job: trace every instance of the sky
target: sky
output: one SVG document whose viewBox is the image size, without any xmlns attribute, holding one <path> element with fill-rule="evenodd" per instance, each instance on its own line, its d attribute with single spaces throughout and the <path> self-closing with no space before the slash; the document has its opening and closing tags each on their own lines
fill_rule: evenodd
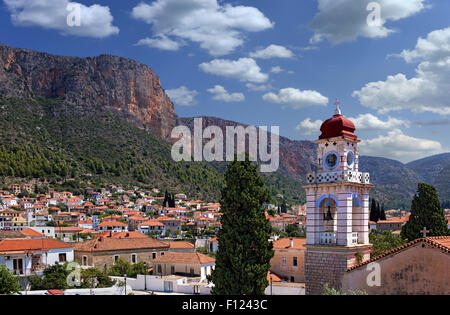
<svg viewBox="0 0 450 315">
<path fill-rule="evenodd" d="M 213 116 L 257 126 L 280 126 L 280 134 L 294 140 L 314 140 L 318 138 L 321 123 L 334 114 L 336 98 L 340 100 L 342 113 L 355 123 L 359 137 L 361 154 L 395 159 L 405 163 L 425 157 L 450 151 L 450 0 L 258 0 L 236 1 L 206 0 L 149 0 L 139 1 L 99 0 L 70 2 L 66 0 L 0 0 L 0 42 L 15 47 L 31 49 L 61 55 L 83 57 L 112 54 L 136 60 L 151 67 L 161 79 L 162 85 L 174 103 L 176 112 L 180 117 Z"/>
</svg>

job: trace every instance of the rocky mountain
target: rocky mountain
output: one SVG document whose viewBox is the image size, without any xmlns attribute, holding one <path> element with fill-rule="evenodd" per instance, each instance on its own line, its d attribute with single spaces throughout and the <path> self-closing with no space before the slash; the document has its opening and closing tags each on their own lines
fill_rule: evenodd
<svg viewBox="0 0 450 315">
<path fill-rule="evenodd" d="M 0 96 L 7 97 L 34 98 L 38 97 L 62 99 L 61 107 L 53 114 L 57 115 L 65 111 L 80 115 L 97 111 L 110 111 L 140 127 L 150 131 L 154 134 L 164 139 L 168 138 L 172 129 L 176 124 L 177 116 L 174 111 L 174 106 L 162 88 L 159 77 L 147 66 L 132 60 L 116 56 L 106 55 L 90 58 L 82 58 L 58 56 L 24 49 L 12 48 L 0 43 Z"/>
<path fill-rule="evenodd" d="M 422 159 L 408 163 L 406 166 L 422 176 L 425 182 L 429 183 L 435 186 L 442 201 L 443 200 L 450 200 L 450 153 L 446 153 L 437 155 L 436 155 Z"/>
<path fill-rule="evenodd" d="M 48 182 L 68 184 L 68 178 L 73 187 L 82 187 L 88 181 L 91 186 L 112 182 L 165 187 L 175 190 L 182 190 L 204 199 L 217 198 L 222 184 L 221 173 L 226 169 L 226 162 L 216 163 L 174 163 L 170 156 L 170 135 L 173 127 L 179 124 L 187 125 L 193 130 L 193 118 L 178 119 L 173 104 L 165 93 L 158 78 L 149 67 L 129 59 L 107 55 L 89 58 L 65 57 L 10 47 L 0 44 L 0 175 L 5 185 L 5 178 L 44 179 Z M 449 172 L 450 168 L 450 154 L 428 158 L 405 165 L 397 161 L 372 157 L 361 157 L 360 164 L 361 170 L 370 172 L 375 186 L 371 194 L 388 207 L 409 207 L 418 182 L 424 181 L 435 185 L 442 200 L 450 200 Z M 282 194 L 292 202 L 304 202 L 305 196 L 302 186 L 307 173 L 315 170 L 315 143 L 308 141 L 294 141 L 280 136 L 280 170 L 273 174 L 263 174 L 272 195 Z M 213 117 L 203 117 L 203 127 L 218 126 L 225 132 L 226 126 L 246 125 Z"/>
</svg>

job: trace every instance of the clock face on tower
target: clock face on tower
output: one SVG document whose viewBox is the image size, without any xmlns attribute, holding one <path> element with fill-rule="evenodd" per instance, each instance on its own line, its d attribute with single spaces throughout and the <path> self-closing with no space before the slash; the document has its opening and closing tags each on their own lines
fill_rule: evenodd
<svg viewBox="0 0 450 315">
<path fill-rule="evenodd" d="M 331 170 L 332 169 L 336 168 L 338 165 L 339 160 L 338 156 L 335 152 L 331 152 L 327 154 L 324 160 L 325 167 L 326 167 Z"/>
</svg>

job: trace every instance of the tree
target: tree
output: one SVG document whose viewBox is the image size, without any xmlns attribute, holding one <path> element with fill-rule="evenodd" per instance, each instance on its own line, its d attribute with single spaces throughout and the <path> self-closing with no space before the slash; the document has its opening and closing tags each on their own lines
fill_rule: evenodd
<svg viewBox="0 0 450 315">
<path fill-rule="evenodd" d="M 444 212 L 439 201 L 435 187 L 424 183 L 418 183 L 418 192 L 414 197 L 411 204 L 411 214 L 408 222 L 402 227 L 401 236 L 409 241 L 414 240 L 423 236 L 421 231 L 425 228 L 430 231 L 428 236 L 445 236 L 449 234 Z"/>
<path fill-rule="evenodd" d="M 14 276 L 5 265 L 0 265 L 0 295 L 11 295 L 17 293 L 19 293 L 22 289 L 20 285 L 18 277 Z"/>
<path fill-rule="evenodd" d="M 32 276 L 28 278 L 30 282 L 32 290 L 41 290 L 58 289 L 62 290 L 70 288 L 67 282 L 67 279 L 70 273 L 67 269 L 67 263 L 61 264 L 55 263 L 57 264 L 47 267 L 43 272 L 43 277 L 41 278 L 37 276 Z"/>
<path fill-rule="evenodd" d="M 262 179 L 257 172 L 257 165 L 250 163 L 248 153 L 243 161 L 237 161 L 237 157 L 228 167 L 225 173 L 225 185 L 222 190 L 221 202 L 223 215 L 221 221 L 222 227 L 218 234 L 219 247 L 217 254 L 216 267 L 209 279 L 215 284 L 211 294 L 220 295 L 263 295 L 265 289 L 268 285 L 267 274 L 270 268 L 270 260 L 274 254 L 272 245 L 268 240 L 271 233 L 271 226 L 265 215 L 262 205 L 270 200 L 269 196 Z"/>
<path fill-rule="evenodd" d="M 384 205 L 381 207 L 380 216 L 380 220 L 386 220 L 386 217 Z"/>
<path fill-rule="evenodd" d="M 380 210 L 375 199 L 372 198 L 370 210 L 370 215 L 369 220 L 374 222 L 378 222 L 380 219 Z"/>
<path fill-rule="evenodd" d="M 380 255 L 385 252 L 401 246 L 407 242 L 407 241 L 400 236 L 395 235 L 390 231 L 379 232 L 377 231 L 372 231 L 369 235 L 370 242 L 373 246 L 371 254 L 371 257 L 375 257 Z"/>
<path fill-rule="evenodd" d="M 92 268 L 82 269 L 81 272 L 81 287 L 84 288 L 94 288 L 92 287 L 100 288 L 104 288 L 113 286 L 115 282 L 103 271 L 96 268 L 90 267 Z M 94 279 L 95 281 L 95 287 L 94 284 Z"/>
<path fill-rule="evenodd" d="M 131 273 L 131 269 L 132 267 L 130 263 L 121 258 L 119 258 L 114 264 L 114 265 L 109 268 L 108 273 L 111 276 L 124 276 L 124 274 L 128 274 L 127 275 Z"/>
</svg>

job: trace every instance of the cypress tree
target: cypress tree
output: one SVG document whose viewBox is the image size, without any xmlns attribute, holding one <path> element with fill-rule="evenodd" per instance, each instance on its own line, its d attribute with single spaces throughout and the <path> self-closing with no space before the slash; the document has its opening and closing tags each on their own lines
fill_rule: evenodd
<svg viewBox="0 0 450 315">
<path fill-rule="evenodd" d="M 418 183 L 418 192 L 413 198 L 411 206 L 411 214 L 408 222 L 402 227 L 401 236 L 409 241 L 410 241 L 423 237 L 422 233 L 423 227 L 430 231 L 427 236 L 444 236 L 449 234 L 444 212 L 439 201 L 435 187 L 424 183 Z"/>
<path fill-rule="evenodd" d="M 263 295 L 268 284 L 267 275 L 270 268 L 270 260 L 274 254 L 272 244 L 268 241 L 271 231 L 270 223 L 265 217 L 265 213 L 262 207 L 263 203 L 269 202 L 270 198 L 262 179 L 257 172 L 257 165 L 250 163 L 248 153 L 244 161 L 237 161 L 235 155 L 235 161 L 229 165 L 225 174 L 225 185 L 222 190 L 221 205 L 223 215 L 221 221 L 222 227 L 218 234 L 218 249 L 215 269 L 209 279 L 215 284 L 211 294 L 220 295 Z"/>
<path fill-rule="evenodd" d="M 384 205 L 382 205 L 380 213 L 380 220 L 386 220 L 386 217 Z"/>
<path fill-rule="evenodd" d="M 374 222 L 378 222 L 380 218 L 379 208 L 377 206 L 377 202 L 372 198 L 370 210 L 370 216 L 369 220 Z"/>
</svg>

